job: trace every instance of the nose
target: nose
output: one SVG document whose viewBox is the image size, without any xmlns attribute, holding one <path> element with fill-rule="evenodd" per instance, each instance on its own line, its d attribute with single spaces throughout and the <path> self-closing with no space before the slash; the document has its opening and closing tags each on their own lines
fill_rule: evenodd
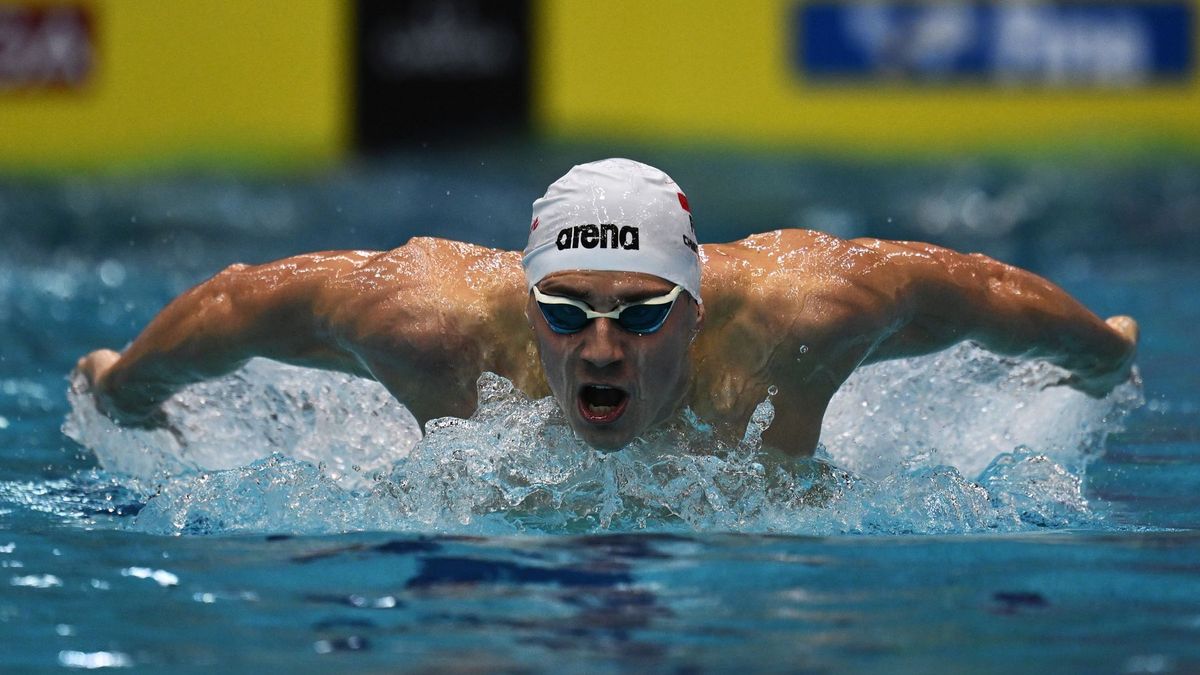
<svg viewBox="0 0 1200 675">
<path fill-rule="evenodd" d="M 605 318 L 599 318 L 592 321 L 592 325 L 585 329 L 584 344 L 580 355 L 583 360 L 598 368 L 604 368 L 618 363 L 624 358 L 623 345 L 624 334 L 614 320 Z"/>
</svg>

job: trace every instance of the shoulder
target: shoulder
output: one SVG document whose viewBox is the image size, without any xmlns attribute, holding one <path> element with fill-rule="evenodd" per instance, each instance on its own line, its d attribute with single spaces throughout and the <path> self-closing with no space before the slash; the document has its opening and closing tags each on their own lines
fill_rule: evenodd
<svg viewBox="0 0 1200 675">
<path fill-rule="evenodd" d="M 415 237 L 403 245 L 374 255 L 362 261 L 352 273 L 345 276 L 341 281 L 368 293 L 375 290 L 392 291 L 401 290 L 442 293 L 444 299 L 491 297 L 497 295 L 503 296 L 523 287 L 523 275 L 519 253 L 434 237 Z"/>
<path fill-rule="evenodd" d="M 842 340 L 848 335 L 869 335 L 886 328 L 906 281 L 894 274 L 891 257 L 897 253 L 893 243 L 875 239 L 845 239 L 812 230 L 786 229 L 756 234 L 735 242 L 707 245 L 703 248 L 705 301 L 717 315 L 735 315 L 798 339 L 811 339 L 823 333 Z"/>
<path fill-rule="evenodd" d="M 856 286 L 863 277 L 879 270 L 884 261 L 877 245 L 880 240 L 848 240 L 817 231 L 798 229 L 783 229 L 757 234 L 729 243 L 704 245 L 701 250 L 706 297 L 719 298 L 728 295 L 740 297 L 773 295 L 778 300 L 803 300 L 813 293 L 842 293 Z"/>
<path fill-rule="evenodd" d="M 384 269 L 413 278 L 432 281 L 452 282 L 456 279 L 448 272 L 460 270 L 464 272 L 494 272 L 506 276 L 520 273 L 520 253 L 497 249 L 469 243 L 433 237 L 414 237 L 402 246 L 380 253 L 369 261 L 367 266 L 375 270 Z"/>
<path fill-rule="evenodd" d="M 463 334 L 491 322 L 511 307 L 520 307 L 524 297 L 524 279 L 518 253 L 433 237 L 417 237 L 399 247 L 370 256 L 331 283 L 328 312 L 345 322 L 389 334 L 401 333 L 410 337 L 427 334 L 434 340 L 438 336 Z"/>
<path fill-rule="evenodd" d="M 833 267 L 845 269 L 847 262 L 858 265 L 857 260 L 870 261 L 876 258 L 881 240 L 869 239 L 846 240 L 826 233 L 803 229 L 782 229 L 752 235 L 737 241 L 720 244 L 706 244 L 701 247 L 702 262 L 716 273 L 734 276 L 739 273 L 753 274 L 801 271 L 807 269 L 818 270 Z"/>
</svg>

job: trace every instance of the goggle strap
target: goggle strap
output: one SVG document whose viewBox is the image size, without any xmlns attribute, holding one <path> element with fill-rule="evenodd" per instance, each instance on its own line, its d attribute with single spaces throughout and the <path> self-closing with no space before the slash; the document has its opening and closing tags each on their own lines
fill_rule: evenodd
<svg viewBox="0 0 1200 675">
<path fill-rule="evenodd" d="M 579 309 L 585 313 L 585 317 L 590 320 L 600 318 L 618 319 L 621 313 L 627 308 L 644 305 L 660 305 L 674 302 L 682 290 L 682 286 L 676 285 L 671 291 L 664 295 L 626 304 L 619 305 L 613 311 L 604 313 L 594 311 L 590 306 L 581 301 L 560 296 L 554 296 L 543 294 L 535 285 L 532 289 L 535 298 L 539 303 L 548 304 L 570 305 Z"/>
</svg>

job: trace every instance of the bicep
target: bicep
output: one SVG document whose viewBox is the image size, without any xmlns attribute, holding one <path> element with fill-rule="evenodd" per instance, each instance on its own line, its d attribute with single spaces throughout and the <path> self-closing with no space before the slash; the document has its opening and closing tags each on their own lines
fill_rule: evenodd
<svg viewBox="0 0 1200 675">
<path fill-rule="evenodd" d="M 254 266 L 231 266 L 210 280 L 204 303 L 208 309 L 207 322 L 213 326 L 211 340 L 227 342 L 243 358 L 261 356 L 292 364 L 341 371 L 359 375 L 366 374 L 356 358 L 337 341 L 326 317 L 321 310 L 324 305 L 345 303 L 345 290 L 339 288 L 338 279 L 352 273 L 369 259 L 369 254 L 355 251 L 335 251 L 300 255 Z"/>
<path fill-rule="evenodd" d="M 1109 331 L 1102 321 L 1062 289 L 1038 275 L 979 254 L 964 254 L 927 244 L 888 241 L 879 247 L 888 253 L 889 263 L 872 283 L 888 283 L 902 290 L 896 306 L 895 328 L 871 353 L 870 361 L 928 354 L 968 339 L 990 350 L 1005 355 L 1043 357 L 1062 363 L 1073 362 L 1073 353 L 1107 349 Z"/>
<path fill-rule="evenodd" d="M 982 337 L 980 316 L 983 312 L 1004 310 L 994 296 L 997 280 L 1003 278 L 1011 268 L 985 256 L 960 253 L 925 243 L 876 241 L 873 247 L 880 257 L 874 267 L 857 280 L 862 286 L 878 290 L 875 295 L 887 297 L 887 301 L 874 308 L 879 315 L 878 323 L 885 327 L 863 363 L 924 355 L 944 349 L 964 340 Z"/>
</svg>

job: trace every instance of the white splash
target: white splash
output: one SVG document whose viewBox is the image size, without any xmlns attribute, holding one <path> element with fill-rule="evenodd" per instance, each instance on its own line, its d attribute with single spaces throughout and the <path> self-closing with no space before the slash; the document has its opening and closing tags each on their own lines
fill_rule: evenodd
<svg viewBox="0 0 1200 675">
<path fill-rule="evenodd" d="M 760 405 L 744 439 L 733 447 L 716 441 L 707 425 L 688 413 L 615 454 L 593 451 L 575 438 L 553 399 L 529 400 L 499 375 L 485 374 L 479 381 L 479 406 L 472 418 L 431 420 L 420 442 L 414 420 L 379 384 L 256 360 L 230 378 L 189 388 L 165 407 L 172 432 L 119 429 L 97 412 L 86 395 L 72 394 L 73 410 L 63 430 L 94 451 L 106 471 L 125 475 L 147 501 L 130 527 L 156 533 L 292 532 L 305 533 L 381 530 L 491 534 L 656 529 L 801 533 L 952 533 L 1093 525 L 1101 520 L 1084 498 L 1082 475 L 1087 460 L 1141 399 L 1137 385 L 1126 385 L 1099 401 L 1064 388 L 1045 386 L 1059 376 L 1049 365 L 1005 361 L 965 344 L 938 355 L 872 366 L 853 376 L 831 404 L 817 458 L 787 461 L 762 450 L 760 438 L 775 412 L 769 400 Z"/>
<path fill-rule="evenodd" d="M 245 466 L 276 452 L 324 467 L 326 475 L 347 489 L 363 486 L 366 474 L 390 467 L 395 460 L 406 455 L 421 435 L 416 419 L 378 383 L 349 375 L 289 366 L 263 359 L 254 359 L 227 377 L 190 386 L 164 404 L 168 428 L 151 430 L 120 428 L 100 412 L 77 374 L 68 396 L 72 409 L 63 426 L 64 433 L 92 451 L 106 471 L 148 481 L 194 472 L 228 469 Z"/>
<path fill-rule="evenodd" d="M 1140 385 L 1127 382 L 1103 399 L 1094 399 L 1064 386 L 1051 386 L 1067 374 L 1047 362 L 1005 359 L 967 343 L 930 356 L 887 362 L 861 368 L 846 382 L 829 404 L 821 437 L 830 456 L 842 467 L 864 475 L 881 476 L 893 472 L 897 465 L 914 461 L 952 465 L 965 475 L 975 476 L 1001 454 L 1023 446 L 1034 450 L 1078 473 L 1090 455 L 1098 451 L 1108 433 L 1118 430 L 1125 414 L 1143 403 Z"/>
</svg>

